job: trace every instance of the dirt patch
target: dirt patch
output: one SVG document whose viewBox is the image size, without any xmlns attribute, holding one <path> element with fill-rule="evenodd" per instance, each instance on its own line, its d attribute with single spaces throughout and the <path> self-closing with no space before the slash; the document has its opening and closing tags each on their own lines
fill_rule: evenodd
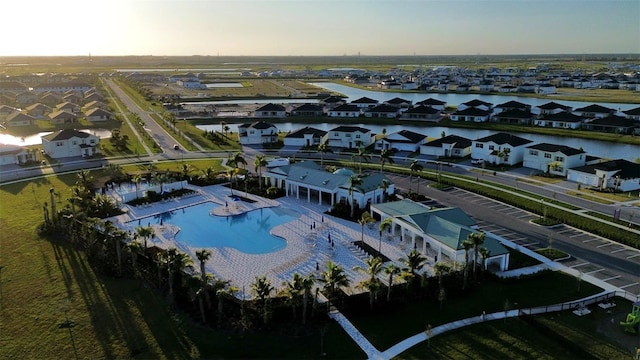
<svg viewBox="0 0 640 360">
<path fill-rule="evenodd" d="M 640 348 L 640 334 L 633 334 L 625 332 L 623 328 L 620 324 L 621 321 L 625 321 L 627 315 L 631 310 L 631 305 L 625 302 L 607 310 L 597 308 L 598 316 L 596 317 L 597 325 L 597 332 L 601 334 L 631 353 L 633 353 L 636 348 Z"/>
</svg>

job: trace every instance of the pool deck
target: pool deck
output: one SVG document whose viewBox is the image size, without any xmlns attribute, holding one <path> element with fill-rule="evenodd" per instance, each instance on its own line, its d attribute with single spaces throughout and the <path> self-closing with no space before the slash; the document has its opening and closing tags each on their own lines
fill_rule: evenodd
<svg viewBox="0 0 640 360">
<path fill-rule="evenodd" d="M 231 216 L 261 208 L 278 206 L 294 210 L 300 214 L 299 218 L 273 228 L 270 233 L 287 240 L 287 246 L 275 252 L 264 254 L 246 254 L 231 248 L 208 248 L 213 253 L 205 269 L 219 279 L 230 280 L 233 285 L 241 289 L 239 296 L 248 299 L 252 297 L 250 288 L 256 277 L 265 276 L 278 291 L 284 288 L 284 283 L 290 280 L 295 273 L 305 276 L 309 274 L 319 275 L 329 261 L 339 264 L 343 267 L 351 283 L 347 293 L 354 293 L 365 291 L 356 286 L 367 278 L 365 274 L 353 268 L 356 267 L 366 268 L 365 261 L 369 256 L 352 243 L 362 238 L 361 229 L 359 224 L 324 214 L 330 205 L 320 205 L 293 198 L 285 197 L 273 200 L 239 192 L 235 193 L 256 201 L 255 203 L 229 200 L 230 189 L 220 185 L 202 187 L 188 186 L 196 192 L 190 195 L 144 206 L 133 207 L 125 205 L 126 213 L 115 218 L 118 225 L 133 232 L 138 225 L 146 226 L 150 224 L 140 223 L 140 219 L 170 211 L 208 202 L 212 202 L 221 205 L 212 210 L 212 216 Z M 374 248 L 381 247 L 381 252 L 399 266 L 403 266 L 398 260 L 405 257 L 410 249 L 396 237 L 384 236 L 380 244 L 378 226 L 365 226 L 363 240 Z M 195 268 L 199 269 L 195 251 L 202 249 L 187 246 L 175 240 L 175 235 L 180 229 L 170 224 L 151 224 L 155 231 L 156 236 L 149 244 L 163 248 L 175 247 L 188 254 L 194 259 Z M 426 271 L 432 271 L 433 261 L 428 261 Z M 329 236 L 334 243 L 332 247 Z"/>
</svg>

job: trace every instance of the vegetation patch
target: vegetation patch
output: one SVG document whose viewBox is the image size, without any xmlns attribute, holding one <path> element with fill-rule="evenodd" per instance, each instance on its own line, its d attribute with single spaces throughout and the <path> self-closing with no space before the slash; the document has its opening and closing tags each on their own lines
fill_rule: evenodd
<svg viewBox="0 0 640 360">
<path fill-rule="evenodd" d="M 546 257 L 551 260 L 555 260 L 568 258 L 570 255 L 560 250 L 554 248 L 550 248 L 546 248 L 536 249 L 535 252 Z"/>
</svg>

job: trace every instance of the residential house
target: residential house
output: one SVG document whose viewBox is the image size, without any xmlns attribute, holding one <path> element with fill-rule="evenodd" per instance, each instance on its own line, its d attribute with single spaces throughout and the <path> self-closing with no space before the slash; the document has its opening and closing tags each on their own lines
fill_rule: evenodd
<svg viewBox="0 0 640 360">
<path fill-rule="evenodd" d="M 338 106 L 346 104 L 346 102 L 345 98 L 338 96 L 330 96 L 326 98 L 325 98 L 320 101 L 320 105 L 321 105 L 328 109 L 332 109 Z"/>
<path fill-rule="evenodd" d="M 0 144 L 0 165 L 23 164 L 32 161 L 37 161 L 37 151 L 16 145 L 8 144 Z"/>
<path fill-rule="evenodd" d="M 52 107 L 62 102 L 62 97 L 56 93 L 52 93 L 48 92 L 49 93 L 42 94 L 39 100 L 39 102 L 51 107 Z"/>
<path fill-rule="evenodd" d="M 95 108 L 99 108 L 105 110 L 109 109 L 108 108 L 108 106 L 106 103 L 99 101 L 94 101 L 96 100 L 86 103 L 83 107 L 83 108 L 88 109 Z"/>
<path fill-rule="evenodd" d="M 92 88 L 87 84 L 82 82 L 72 81 L 65 82 L 49 82 L 40 84 L 33 87 L 33 91 L 40 94 L 50 92 L 61 94 L 70 91 L 78 92 L 83 93 L 87 91 Z"/>
<path fill-rule="evenodd" d="M 567 180 L 579 183 L 583 185 L 600 189 L 610 189 L 624 192 L 640 190 L 640 164 L 631 162 L 623 159 L 613 160 L 571 169 L 567 172 Z"/>
<path fill-rule="evenodd" d="M 385 137 L 375 141 L 375 150 L 381 150 L 383 149 L 390 150 L 412 152 L 418 151 L 426 136 L 409 130 L 402 130 L 398 132 L 386 135 Z"/>
<path fill-rule="evenodd" d="M 5 120 L 7 116 L 16 113 L 21 111 L 12 106 L 4 105 L 0 105 L 0 119 L 4 118 Z"/>
<path fill-rule="evenodd" d="M 344 104 L 336 107 L 328 111 L 327 114 L 330 117 L 335 117 L 354 118 L 359 117 L 361 113 L 361 109 L 358 106 L 350 104 Z"/>
<path fill-rule="evenodd" d="M 73 92 L 67 94 L 62 97 L 62 100 L 64 103 L 81 104 L 84 102 L 84 98 L 80 94 Z"/>
<path fill-rule="evenodd" d="M 339 169 L 332 173 L 321 168 L 317 163 L 309 161 L 271 168 L 265 173 L 265 177 L 269 178 L 276 187 L 285 189 L 286 196 L 305 199 L 309 202 L 313 202 L 319 205 L 328 205 L 332 207 L 337 203 L 349 203 L 353 201 L 361 210 L 369 204 L 381 203 L 386 197 L 381 189 L 382 181 L 386 181 L 390 184 L 386 191 L 388 197 L 394 193 L 396 187 L 384 175 L 377 172 L 361 177 L 362 184 L 351 187 L 350 178 L 355 175 L 353 171 L 346 169 Z"/>
<path fill-rule="evenodd" d="M 475 99 L 458 105 L 457 111 L 468 109 L 466 108 L 476 108 L 478 109 L 487 111 L 492 109 L 493 105 L 492 103 L 485 102 L 481 100 Z"/>
<path fill-rule="evenodd" d="M 0 82 L 0 93 L 5 94 L 10 94 L 15 97 L 15 94 L 18 94 L 29 90 L 29 87 L 24 84 L 20 82 L 12 81 L 4 81 Z"/>
<path fill-rule="evenodd" d="M 15 97 L 9 94 L 1 93 L 0 94 L 0 106 L 12 106 L 16 104 L 15 99 Z"/>
<path fill-rule="evenodd" d="M 269 103 L 260 107 L 254 111 L 253 117 L 260 118 L 282 118 L 286 117 L 286 110 L 284 106 L 279 104 Z"/>
<path fill-rule="evenodd" d="M 16 95 L 15 100 L 18 105 L 22 106 L 35 103 L 38 99 L 38 95 L 34 92 L 30 91 L 25 91 Z"/>
<path fill-rule="evenodd" d="M 635 127 L 640 127 L 636 122 L 637 121 L 625 117 L 614 115 L 610 115 L 605 117 L 600 118 L 596 118 L 590 121 L 586 121 L 582 124 L 582 128 L 589 130 L 622 134 L 632 134 Z"/>
<path fill-rule="evenodd" d="M 492 120 L 494 122 L 510 124 L 525 125 L 530 125 L 536 116 L 529 110 L 506 110 L 493 115 Z"/>
<path fill-rule="evenodd" d="M 467 240 L 471 234 L 479 234 L 477 223 L 459 208 L 436 208 L 432 209 L 424 205 L 406 199 L 398 201 L 370 205 L 372 216 L 382 220 L 391 219 L 391 226 L 387 235 L 389 239 L 399 237 L 399 241 L 405 242 L 412 248 L 417 250 L 427 257 L 436 259 L 436 262 L 449 262 L 453 268 L 467 261 L 468 255 L 463 246 L 463 242 Z M 483 267 L 495 267 L 501 271 L 507 270 L 509 266 L 509 252 L 498 240 L 487 233 L 484 243 L 480 246 L 487 249 L 490 255 L 485 260 Z M 479 264 L 483 259 L 475 259 Z M 473 253 L 470 258 L 473 262 Z"/>
<path fill-rule="evenodd" d="M 491 110 L 485 110 L 481 108 L 469 107 L 462 110 L 458 110 L 451 114 L 449 118 L 453 121 L 470 122 L 487 122 L 491 115 Z"/>
<path fill-rule="evenodd" d="M 529 168 L 544 172 L 553 175 L 562 176 L 566 176 L 569 169 L 586 165 L 586 153 L 582 150 L 569 147 L 569 146 L 546 143 L 532 145 L 527 147 L 523 159 L 523 166 Z"/>
<path fill-rule="evenodd" d="M 539 84 L 535 86 L 535 93 L 544 95 L 555 94 L 557 93 L 557 89 L 556 86 L 551 84 L 546 83 L 544 84 Z"/>
<path fill-rule="evenodd" d="M 316 146 L 322 143 L 322 139 L 327 133 L 326 131 L 309 127 L 304 127 L 288 134 L 284 138 L 284 146 L 305 147 Z"/>
<path fill-rule="evenodd" d="M 533 141 L 526 139 L 507 133 L 497 133 L 473 141 L 472 146 L 471 155 L 473 159 L 481 159 L 488 163 L 499 164 L 514 165 L 523 161 L 526 146 Z"/>
<path fill-rule="evenodd" d="M 393 106 L 397 108 L 403 109 L 407 109 L 411 107 L 412 106 L 412 102 L 413 101 L 404 99 L 397 97 L 394 98 L 383 102 L 383 104 L 384 104 Z"/>
<path fill-rule="evenodd" d="M 49 120 L 52 124 L 64 124 L 73 123 L 77 122 L 77 115 L 68 111 L 60 110 L 52 112 L 53 113 L 48 114 Z"/>
<path fill-rule="evenodd" d="M 629 109 L 631 110 L 622 111 L 626 116 L 628 118 L 636 121 L 640 121 L 640 107 L 635 107 L 637 108 Z"/>
<path fill-rule="evenodd" d="M 516 101 L 512 100 L 502 104 L 496 105 L 494 108 L 495 113 L 499 113 L 507 111 L 530 111 L 531 109 L 531 105 L 526 104 Z"/>
<path fill-rule="evenodd" d="M 275 125 L 262 121 L 258 121 L 250 124 L 243 124 L 238 126 L 238 130 L 239 142 L 243 145 L 251 145 L 270 144 L 278 142 L 278 130 Z"/>
<path fill-rule="evenodd" d="M 540 115 L 546 115 L 555 114 L 563 112 L 569 112 L 573 109 L 569 106 L 564 105 L 554 102 L 549 102 L 542 105 L 540 105 L 536 107 L 538 110 Z"/>
<path fill-rule="evenodd" d="M 27 113 L 35 118 L 40 119 L 46 118 L 46 114 L 52 112 L 52 108 L 41 103 L 36 103 L 29 106 L 25 109 Z"/>
<path fill-rule="evenodd" d="M 364 116 L 368 118 L 396 118 L 399 114 L 399 108 L 391 105 L 381 104 L 368 109 L 364 110 Z"/>
<path fill-rule="evenodd" d="M 322 106 L 315 104 L 303 104 L 292 110 L 291 113 L 292 116 L 297 116 L 318 117 L 322 117 L 324 114 Z"/>
<path fill-rule="evenodd" d="M 63 129 L 42 137 L 42 142 L 43 150 L 45 154 L 52 158 L 61 158 L 82 156 L 87 157 L 93 156 L 99 153 L 99 138 L 91 134 L 73 129 Z"/>
<path fill-rule="evenodd" d="M 428 106 L 419 105 L 419 106 L 413 107 L 403 112 L 401 116 L 400 115 L 400 120 L 405 120 L 428 121 L 438 122 L 442 119 L 441 110 Z"/>
<path fill-rule="evenodd" d="M 107 121 L 111 120 L 113 118 L 113 114 L 107 111 L 100 108 L 91 108 L 85 112 L 85 115 L 87 120 L 92 122 Z"/>
<path fill-rule="evenodd" d="M 445 101 L 441 101 L 433 98 L 429 98 L 416 103 L 416 106 L 426 106 L 442 111 L 444 111 L 446 106 L 446 102 Z"/>
<path fill-rule="evenodd" d="M 366 97 L 362 97 L 360 98 L 350 102 L 351 105 L 354 105 L 361 109 L 371 108 L 377 106 L 379 102 L 379 101 Z"/>
<path fill-rule="evenodd" d="M 57 105 L 56 106 L 56 110 L 63 111 L 67 111 L 74 114 L 82 112 L 81 111 L 81 107 L 78 105 L 74 103 L 68 102 L 64 102 Z"/>
<path fill-rule="evenodd" d="M 420 146 L 420 155 L 429 155 L 439 157 L 455 157 L 460 158 L 468 156 L 471 154 L 472 140 L 456 135 L 450 135 L 428 142 Z"/>
<path fill-rule="evenodd" d="M 36 124 L 36 118 L 24 113 L 20 112 L 15 112 L 6 117 L 5 124 L 7 127 L 30 126 Z"/>
<path fill-rule="evenodd" d="M 573 111 L 584 118 L 602 118 L 613 114 L 617 111 L 614 109 L 595 104 L 594 104 L 576 109 Z"/>
<path fill-rule="evenodd" d="M 541 115 L 539 118 L 533 121 L 534 125 L 538 126 L 547 127 L 570 129 L 579 129 L 582 125 L 584 118 L 580 116 L 576 115 L 568 111 L 564 111 L 566 112 L 553 113 Z"/>
<path fill-rule="evenodd" d="M 327 141 L 328 147 L 337 148 L 344 148 L 351 149 L 361 147 L 366 147 L 372 144 L 375 139 L 375 135 L 368 129 L 355 126 L 339 126 L 330 130 L 323 139 L 323 141 Z"/>
<path fill-rule="evenodd" d="M 518 87 L 516 86 L 508 85 L 504 85 L 502 86 L 501 86 L 496 90 L 500 93 L 514 93 L 518 91 Z"/>
<path fill-rule="evenodd" d="M 479 91 L 482 92 L 493 92 L 494 90 L 494 83 L 491 81 L 484 81 L 479 84 Z"/>
<path fill-rule="evenodd" d="M 95 92 L 90 92 L 84 95 L 84 102 L 91 102 L 95 101 L 100 102 L 105 102 L 105 98 L 101 95 Z"/>
</svg>

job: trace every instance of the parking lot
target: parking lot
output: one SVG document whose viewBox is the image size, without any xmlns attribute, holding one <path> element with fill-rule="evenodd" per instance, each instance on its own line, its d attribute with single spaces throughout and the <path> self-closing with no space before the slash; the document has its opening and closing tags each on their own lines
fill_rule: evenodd
<svg viewBox="0 0 640 360">
<path fill-rule="evenodd" d="M 588 274 L 634 294 L 640 294 L 640 250 L 629 247 L 566 225 L 549 228 L 536 227 L 536 232 L 530 231 L 526 228 L 532 226 L 529 221 L 540 216 L 529 212 L 465 190 L 455 188 L 446 192 L 447 195 L 462 199 L 470 207 L 480 207 L 484 211 L 475 211 L 473 216 L 477 223 L 480 230 L 494 234 L 532 250 L 547 247 L 550 241 L 554 247 L 567 252 L 571 255 L 570 259 L 561 261 L 567 266 L 573 268 L 584 274 Z M 425 204 L 435 203 L 439 206 L 443 206 L 435 199 Z"/>
</svg>

